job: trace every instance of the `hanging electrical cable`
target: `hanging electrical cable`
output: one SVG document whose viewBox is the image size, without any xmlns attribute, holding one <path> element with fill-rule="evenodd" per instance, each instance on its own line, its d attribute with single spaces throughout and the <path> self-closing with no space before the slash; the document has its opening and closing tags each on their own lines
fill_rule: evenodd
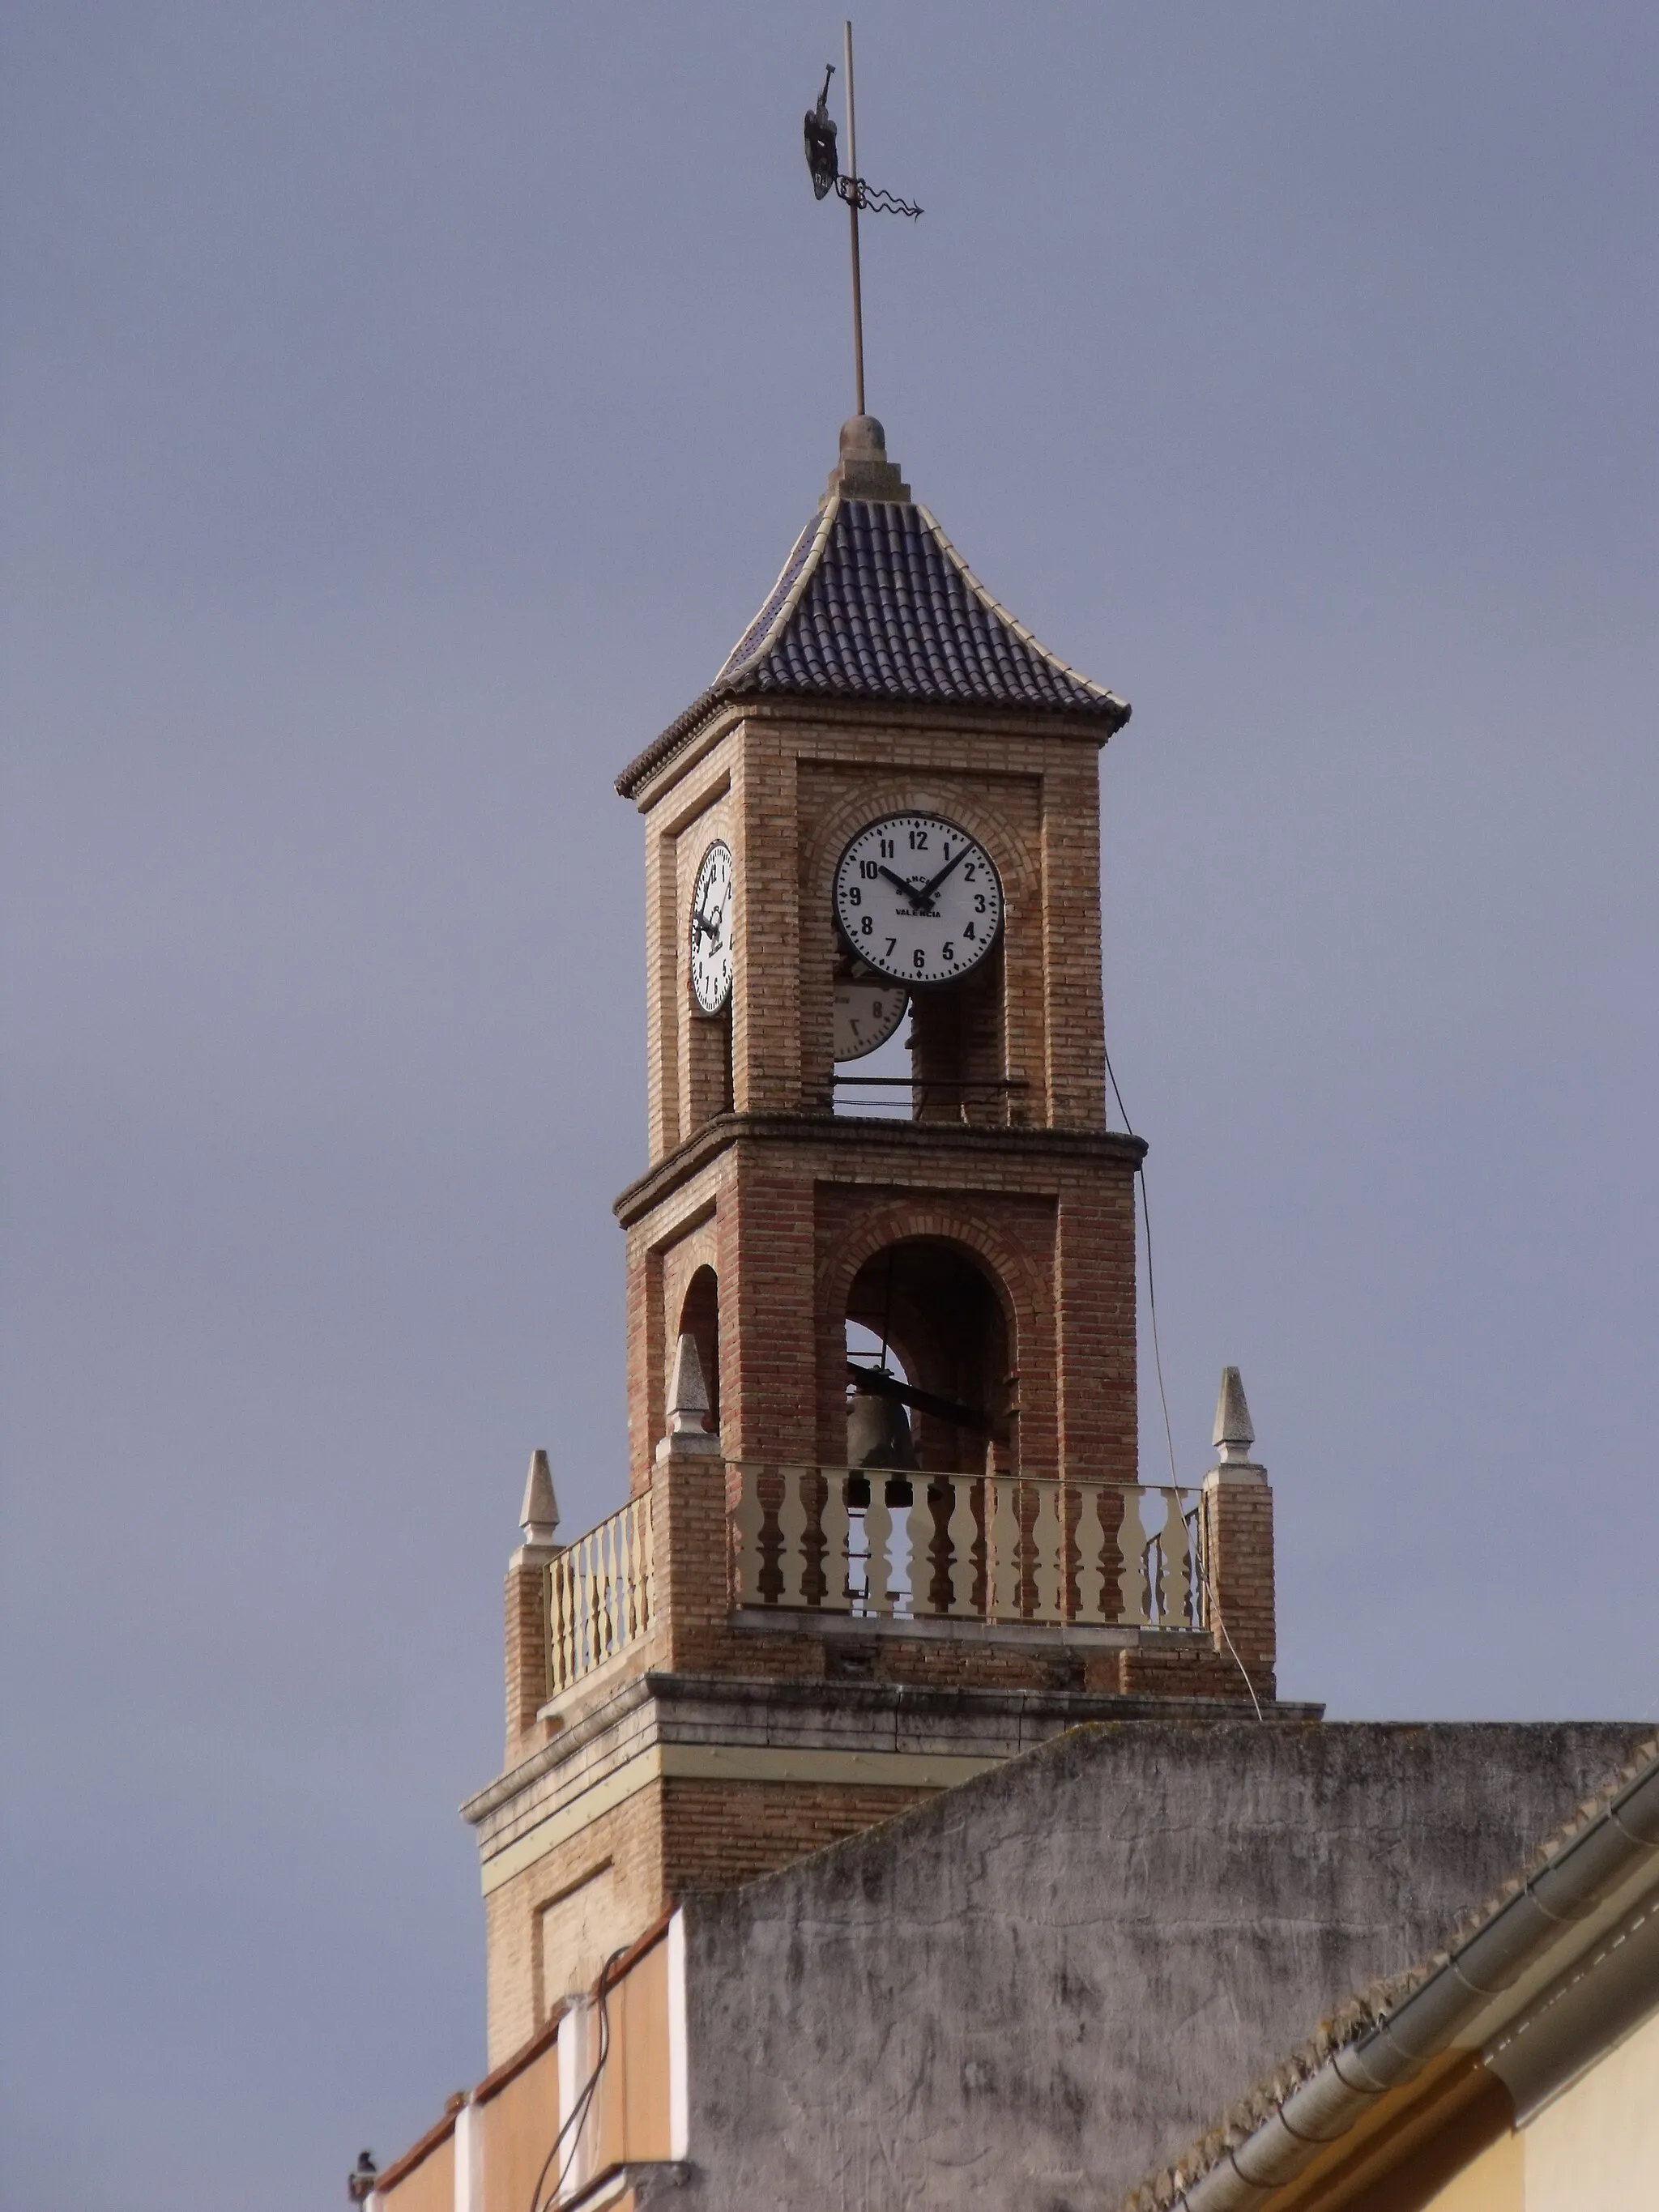
<svg viewBox="0 0 1659 2212">
<path fill-rule="evenodd" d="M 1180 1486 L 1163 1370 L 1158 1331 L 1150 1212 L 1144 1160 L 1135 1168 L 1146 1249 L 1148 1310 L 1155 1372 L 1173 1488 L 1179 1490 Z M 1231 1638 L 1216 1591 L 1211 1572 L 1208 1546 L 1200 1540 L 1198 1548 L 1200 1569 L 1211 1614 L 1243 1678 L 1258 1723 L 1266 1721 L 1255 1687 Z M 1107 1073 L 1127 1133 L 1134 1134 L 1108 1051 L 1105 1054 Z"/>
<path fill-rule="evenodd" d="M 599 2012 L 599 2045 L 592 2070 L 573 2103 L 571 2112 L 561 2126 L 535 2182 L 529 2212 L 549 2212 L 560 2200 L 580 2148 L 582 2130 L 592 2104 L 609 2056 L 610 2042 L 608 1998 L 611 1978 L 619 1961 L 628 1954 L 626 1947 L 611 1954 L 602 1966 L 596 1992 Z M 543 2191 L 546 2180 L 567 2136 L 572 2136 L 569 2151 L 560 2167 L 550 2194 L 544 2199 Z"/>
</svg>

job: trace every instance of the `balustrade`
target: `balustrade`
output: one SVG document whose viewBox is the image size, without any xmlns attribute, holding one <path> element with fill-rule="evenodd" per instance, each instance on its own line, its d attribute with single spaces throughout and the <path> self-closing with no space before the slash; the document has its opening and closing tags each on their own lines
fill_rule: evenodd
<svg viewBox="0 0 1659 2212">
<path fill-rule="evenodd" d="M 1199 1557 L 1199 1493 L 1187 1490 L 1014 1476 L 863 1472 L 836 1468 L 742 1464 L 732 1520 L 733 1600 L 738 1607 L 890 1619 L 941 1619 L 1189 1629 L 1205 1626 L 1204 1578 Z"/>
<path fill-rule="evenodd" d="M 649 1495 L 634 1498 L 555 1558 L 548 1568 L 549 1682 L 556 1695 L 644 1635 L 656 1610 Z"/>
</svg>

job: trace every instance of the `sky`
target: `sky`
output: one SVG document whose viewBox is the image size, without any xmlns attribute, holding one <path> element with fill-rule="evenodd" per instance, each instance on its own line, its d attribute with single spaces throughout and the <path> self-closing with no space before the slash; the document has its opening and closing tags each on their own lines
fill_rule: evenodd
<svg viewBox="0 0 1659 2212">
<path fill-rule="evenodd" d="M 644 1164 L 641 829 L 611 780 L 714 673 L 812 509 L 852 402 L 843 222 L 810 195 L 799 134 L 841 20 L 808 6 L 483 0 L 0 0 L 0 599 L 3 599 L 4 1741 L 1 2199 L 23 2212 L 293 2212 L 336 2202 L 360 2146 L 391 2156 L 483 2069 L 482 1925 L 471 1838 L 453 1810 L 500 1760 L 500 1589 L 529 1450 L 549 1448 L 569 1535 L 623 1495 L 622 1245 L 609 1201 Z M 1162 1358 L 1180 1475 L 1200 1476 L 1221 1364 L 1240 1364 L 1277 1498 L 1282 1692 L 1346 1717 L 1659 1717 L 1653 1610 L 1657 1041 L 1655 108 L 1659 14 L 1631 0 L 1250 0 L 1250 5 L 872 4 L 857 18 L 861 167 L 927 213 L 865 225 L 870 402 L 910 481 L 988 586 L 1054 649 L 1135 704 L 1103 762 L 1106 1012 L 1115 1069 L 1148 1157 Z"/>
</svg>

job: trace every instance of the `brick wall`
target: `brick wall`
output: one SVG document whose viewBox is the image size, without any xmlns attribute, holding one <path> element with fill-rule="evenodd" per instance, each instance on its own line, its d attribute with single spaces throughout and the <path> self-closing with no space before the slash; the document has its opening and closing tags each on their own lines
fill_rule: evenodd
<svg viewBox="0 0 1659 2212">
<path fill-rule="evenodd" d="M 960 1247 L 992 1284 L 1007 1314 L 1012 1363 L 1018 1373 L 1020 1471 L 1137 1480 L 1134 1169 L 1142 1148 L 1127 1138 L 829 1121 L 805 1117 L 722 1120 L 618 1202 L 626 1222 L 631 1482 L 642 1488 L 664 1425 L 663 1394 L 684 1279 L 714 1248 L 720 1308 L 722 1436 L 728 1457 L 840 1462 L 844 1455 L 844 1328 L 847 1291 L 861 1263 L 886 1244 L 910 1237 L 940 1237 Z"/>
<path fill-rule="evenodd" d="M 582 1831 L 489 1893 L 484 1899 L 488 1993 L 488 2063 L 497 2066 L 538 2032 L 564 1991 L 591 1984 L 605 1956 L 651 1925 L 660 1911 L 664 1892 L 663 1836 L 659 1785 L 642 1790 L 590 1822 Z M 590 1884 L 604 1886 L 601 1910 L 588 1919 L 580 1947 L 545 1948 L 546 1917 L 561 1901 L 576 1898 Z"/>
<path fill-rule="evenodd" d="M 552 1547 L 523 1547 L 510 1563 L 504 1589 L 506 1707 L 505 1766 L 511 1767 L 541 1740 L 536 1714 L 550 1695 L 547 1660 L 548 1626 L 548 1564 L 553 1555 Z"/>
<path fill-rule="evenodd" d="M 774 700 L 728 712 L 644 788 L 638 803 L 647 819 L 647 963 L 650 1158 L 661 1159 L 716 1107 L 717 1084 L 696 1077 L 697 1054 L 714 1052 L 690 995 L 686 924 L 696 868 L 715 836 L 732 846 L 738 884 L 732 1054 L 732 1103 L 739 1111 L 794 1111 L 821 1100 L 830 1070 L 830 981 L 839 946 L 830 915 L 830 878 L 842 848 L 861 823 L 884 811 L 921 808 L 957 819 L 993 852 L 1004 881 L 1006 908 L 1000 1030 L 1009 1065 L 1030 1079 L 1028 1111 L 1041 1126 L 1104 1127 L 1097 726 L 956 711 Z"/>
<path fill-rule="evenodd" d="M 779 1869 L 937 1794 L 926 1788 L 883 1788 L 841 1784 L 676 1780 L 664 1784 L 664 1872 L 669 1893 L 677 1899 L 690 1891 L 723 1889 Z"/>
<path fill-rule="evenodd" d="M 1276 1649 L 1273 1498 L 1263 1469 L 1237 1465 L 1216 1468 L 1206 1480 L 1203 1500 L 1205 1536 L 1215 1620 L 1212 1625 L 1218 1650 L 1232 1644 L 1228 1663 L 1247 1672 L 1258 1698 L 1266 1700 L 1275 1693 Z"/>
<path fill-rule="evenodd" d="M 830 1103 L 833 980 L 838 951 L 830 882 L 840 852 L 861 823 L 886 811 L 933 810 L 959 821 L 994 854 L 1004 882 L 1005 923 L 1000 954 L 971 987 L 920 1000 L 915 1025 L 918 1070 L 1015 1071 L 1030 1087 L 1016 1096 L 1018 1116 L 1031 1127 L 1104 1131 L 1097 727 L 971 712 L 769 700 L 729 712 L 645 787 L 650 1158 L 672 1165 L 723 1108 L 726 1027 L 699 1015 L 690 997 L 686 919 L 697 868 L 715 836 L 732 846 L 737 877 L 736 973 L 730 1022 L 731 1104 L 739 1115 L 817 1115 Z M 663 1423 L 662 1394 L 685 1282 L 714 1247 L 720 1284 L 723 1432 L 728 1456 L 837 1461 L 843 1454 L 841 1297 L 879 1212 L 891 1234 L 940 1234 L 977 1253 L 1009 1310 L 1018 1376 L 1019 1464 L 1030 1473 L 1069 1468 L 1132 1480 L 1135 1472 L 1134 1232 L 1130 1157 L 1063 1165 L 1022 1159 L 1012 1129 L 1003 1156 L 832 1155 L 802 1126 L 786 1146 L 735 1144 L 628 1216 L 630 1480 L 642 1487 Z M 1002 1119 L 1005 1101 L 995 1093 L 963 1109 L 969 1124 Z"/>
</svg>

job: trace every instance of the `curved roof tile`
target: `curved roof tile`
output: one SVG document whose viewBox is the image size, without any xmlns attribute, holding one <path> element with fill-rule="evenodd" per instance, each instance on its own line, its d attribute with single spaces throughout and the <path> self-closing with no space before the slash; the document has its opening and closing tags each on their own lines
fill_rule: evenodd
<svg viewBox="0 0 1659 2212">
<path fill-rule="evenodd" d="M 836 490 L 799 537 L 772 590 L 711 684 L 617 778 L 617 789 L 629 797 L 726 702 L 735 697 L 784 694 L 977 705 L 1091 719 L 1104 723 L 1109 736 L 1129 719 L 1128 703 L 1048 653 L 979 583 L 927 508 L 912 501 L 854 497 Z"/>
</svg>

